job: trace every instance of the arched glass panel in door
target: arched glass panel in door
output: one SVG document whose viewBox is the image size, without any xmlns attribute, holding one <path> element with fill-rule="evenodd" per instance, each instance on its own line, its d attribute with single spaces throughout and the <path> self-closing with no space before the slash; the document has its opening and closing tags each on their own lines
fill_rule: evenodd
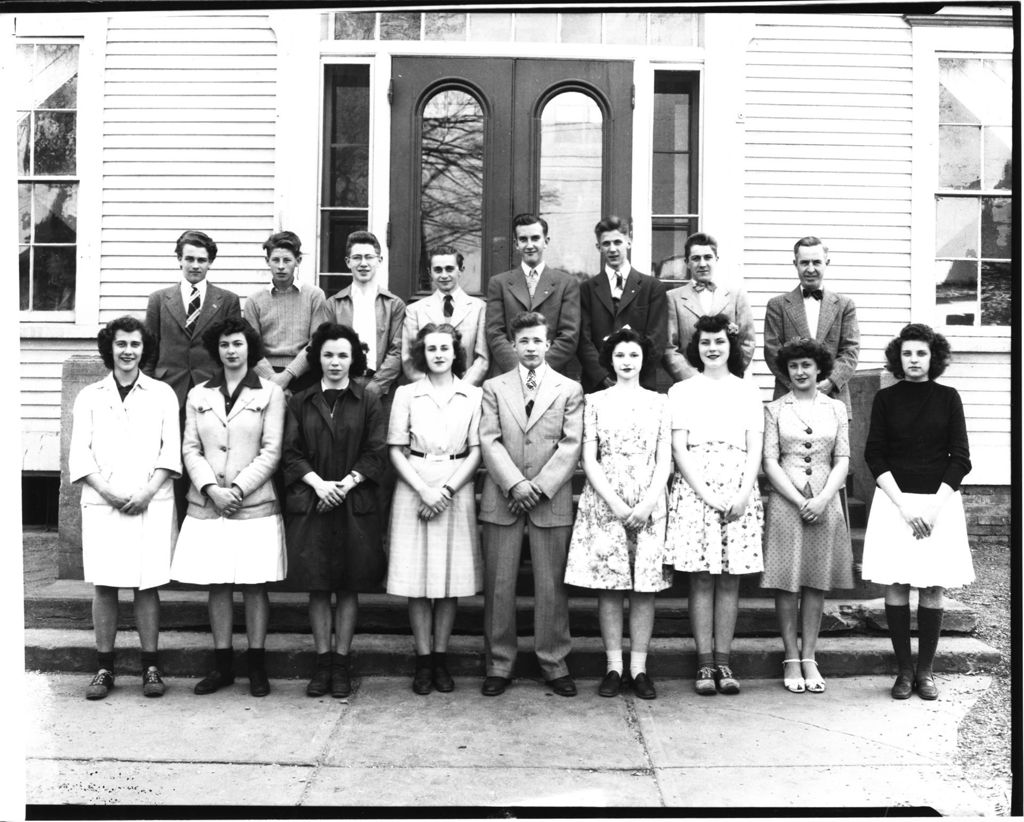
<svg viewBox="0 0 1024 822">
<path fill-rule="evenodd" d="M 420 192 L 421 238 L 420 267 L 417 282 L 418 291 L 429 291 L 431 286 L 426 255 L 430 248 L 440 245 L 452 245 L 465 256 L 465 271 L 460 284 L 469 293 L 480 292 L 483 218 L 484 133 L 485 123 L 484 111 L 479 101 L 467 91 L 447 88 L 431 96 L 423 106 L 421 134 L 421 179 Z"/>
<path fill-rule="evenodd" d="M 578 91 L 567 91 L 554 96 L 544 107 L 541 117 L 541 139 L 539 212 L 549 224 L 552 243 L 544 257 L 548 264 L 574 274 L 583 279 L 595 272 L 599 256 L 595 249 L 593 228 L 601 217 L 603 153 L 603 114 L 594 99 Z"/>
</svg>

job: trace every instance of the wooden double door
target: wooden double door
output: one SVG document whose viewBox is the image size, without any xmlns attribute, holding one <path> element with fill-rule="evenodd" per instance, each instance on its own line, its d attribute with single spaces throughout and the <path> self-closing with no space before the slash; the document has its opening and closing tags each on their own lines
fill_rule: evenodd
<svg viewBox="0 0 1024 822">
<path fill-rule="evenodd" d="M 632 127 L 632 62 L 616 61 L 462 57 L 395 57 L 390 88 L 392 112 L 389 241 L 391 289 L 406 299 L 430 292 L 426 250 L 443 245 L 455 247 L 467 260 L 462 286 L 472 294 L 484 293 L 488 277 L 510 268 L 516 261 L 510 223 L 517 212 L 536 212 L 549 222 L 551 242 L 546 257 L 549 264 L 583 276 L 596 272 L 599 261 L 592 228 L 602 214 L 630 214 Z"/>
</svg>

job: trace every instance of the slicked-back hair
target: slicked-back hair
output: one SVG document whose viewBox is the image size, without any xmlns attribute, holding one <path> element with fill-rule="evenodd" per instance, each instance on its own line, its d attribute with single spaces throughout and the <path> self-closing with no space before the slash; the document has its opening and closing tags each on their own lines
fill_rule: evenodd
<svg viewBox="0 0 1024 822">
<path fill-rule="evenodd" d="M 444 245 L 435 247 L 430 249 L 427 256 L 428 266 L 432 266 L 434 257 L 441 256 L 456 256 L 457 267 L 461 270 L 464 268 L 464 255 L 454 247 L 449 245 Z"/>
<path fill-rule="evenodd" d="M 433 333 L 446 334 L 451 337 L 454 356 L 451 370 L 454 375 L 461 378 L 465 374 L 466 368 L 466 353 L 461 341 L 462 335 L 455 327 L 448 323 L 427 323 L 419 331 L 411 347 L 411 356 L 414 367 L 425 374 L 430 372 L 426 361 L 425 342 L 426 336 Z"/>
<path fill-rule="evenodd" d="M 141 320 L 129 315 L 125 315 L 112 320 L 102 329 L 97 333 L 97 347 L 102 360 L 106 368 L 112 370 L 114 366 L 113 359 L 113 344 L 117 331 L 123 331 L 127 333 L 139 331 L 142 337 L 143 349 L 139 362 L 140 367 L 148 364 L 157 357 L 157 349 L 155 339 Z"/>
<path fill-rule="evenodd" d="M 704 364 L 699 355 L 699 345 L 701 333 L 714 333 L 725 332 L 729 343 L 729 354 L 727 360 L 727 367 L 730 373 L 738 377 L 742 377 L 745 369 L 742 349 L 740 345 L 738 331 L 734 332 L 729 331 L 731 320 L 724 314 L 710 316 L 706 315 L 699 317 L 696 323 L 693 334 L 688 343 L 685 353 L 687 361 L 700 372 L 704 372 Z"/>
<path fill-rule="evenodd" d="M 368 231 L 359 230 L 349 234 L 346 241 L 345 251 L 346 257 L 350 256 L 352 247 L 356 244 L 369 244 L 373 246 L 377 255 L 381 257 L 381 244 L 375 235 Z"/>
<path fill-rule="evenodd" d="M 242 318 L 229 318 L 209 327 L 203 334 L 202 338 L 203 346 L 216 364 L 221 364 L 219 345 L 221 337 L 240 333 L 244 335 L 248 346 L 247 361 L 248 368 L 252 368 L 264 355 L 262 339 L 260 335 L 251 325 L 248 321 Z"/>
<path fill-rule="evenodd" d="M 609 335 L 603 340 L 601 349 L 599 353 L 599 363 L 606 371 L 614 373 L 612 361 L 615 348 L 621 343 L 635 343 L 641 348 L 643 363 L 647 363 L 652 353 L 654 345 L 652 340 L 631 328 L 622 328 Z"/>
<path fill-rule="evenodd" d="M 717 258 L 718 254 L 718 244 L 716 239 L 710 234 L 703 232 L 697 232 L 688 236 L 684 245 L 684 259 L 688 260 L 690 255 L 691 249 L 694 245 L 710 246 L 713 250 Z"/>
<path fill-rule="evenodd" d="M 796 241 L 793 248 L 794 258 L 798 255 L 799 248 L 804 247 L 814 247 L 821 246 L 827 259 L 828 253 L 828 248 L 821 239 L 812 235 L 808 235 Z"/>
<path fill-rule="evenodd" d="M 904 379 L 906 375 L 902 366 L 901 355 L 902 344 L 908 341 L 925 342 L 930 350 L 929 379 L 935 379 L 944 373 L 952 357 L 951 347 L 946 337 L 925 324 L 912 323 L 905 326 L 898 335 L 888 343 L 885 350 L 886 368 L 898 379 Z"/>
<path fill-rule="evenodd" d="M 289 231 L 281 231 L 271 235 L 262 245 L 268 259 L 273 251 L 277 249 L 283 249 L 292 253 L 297 260 L 301 259 L 301 241 L 296 233 Z"/>
<path fill-rule="evenodd" d="M 594 230 L 595 236 L 599 241 L 602 234 L 608 232 L 617 231 L 628 237 L 631 236 L 630 226 L 629 222 L 616 215 L 607 215 L 596 224 Z"/>
<path fill-rule="evenodd" d="M 778 366 L 783 373 L 787 373 L 789 361 L 806 358 L 815 360 L 818 370 L 818 381 L 824 380 L 830 376 L 833 368 L 834 358 L 830 351 L 815 339 L 805 338 L 788 340 L 780 349 L 777 356 Z"/>
<path fill-rule="evenodd" d="M 527 226 L 535 224 L 541 224 L 544 236 L 547 237 L 549 232 L 548 222 L 540 216 L 530 213 L 520 213 L 513 218 L 512 229 L 513 238 L 518 227 Z"/>
<path fill-rule="evenodd" d="M 208 255 L 210 264 L 216 259 L 218 249 L 216 243 L 208 235 L 201 231 L 195 230 L 187 230 L 179 236 L 176 242 L 175 249 L 175 255 L 180 260 L 183 253 L 183 249 L 185 245 L 190 245 L 204 248 Z"/>
<path fill-rule="evenodd" d="M 349 372 L 349 377 L 356 377 L 363 376 L 367 369 L 366 347 L 361 341 L 354 329 L 349 326 L 333 322 L 325 322 L 320 325 L 314 333 L 307 350 L 307 357 L 311 370 L 318 377 L 322 377 L 323 373 L 320 361 L 321 350 L 326 342 L 339 339 L 349 340 L 352 351 L 352 362 Z"/>
<path fill-rule="evenodd" d="M 546 336 L 549 341 L 551 338 L 551 331 L 543 314 L 533 311 L 523 311 L 516 315 L 512 320 L 509 327 L 509 337 L 513 341 L 521 329 L 543 326 L 547 329 Z"/>
</svg>

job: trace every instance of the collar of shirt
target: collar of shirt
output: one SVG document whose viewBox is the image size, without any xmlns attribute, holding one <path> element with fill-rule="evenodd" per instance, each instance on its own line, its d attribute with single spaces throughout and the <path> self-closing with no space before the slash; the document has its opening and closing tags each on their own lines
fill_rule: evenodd
<svg viewBox="0 0 1024 822">
<path fill-rule="evenodd" d="M 375 299 L 380 292 L 376 282 L 372 282 L 365 286 L 359 285 L 354 279 L 349 288 L 349 297 L 355 301 L 371 301 Z"/>
<path fill-rule="evenodd" d="M 429 378 L 419 380 L 411 384 L 414 386 L 413 391 L 413 396 L 416 397 L 427 395 L 435 396 L 435 392 Z M 454 376 L 453 385 L 453 392 L 464 396 L 468 396 L 466 385 L 460 378 Z"/>
<path fill-rule="evenodd" d="M 466 295 L 459 285 L 449 293 L 453 300 L 453 304 L 458 305 L 465 299 Z M 444 297 L 447 296 L 438 289 L 435 289 L 431 296 L 434 298 L 438 305 L 443 306 Z"/>
<path fill-rule="evenodd" d="M 183 278 L 180 284 L 180 292 L 182 296 L 183 303 L 187 309 L 191 296 L 191 291 L 193 284 Z M 201 306 L 205 302 L 207 287 L 207 280 L 204 276 L 204 279 L 195 284 L 199 292 Z"/>
<path fill-rule="evenodd" d="M 546 374 L 548 368 L 545 362 L 543 363 L 534 370 L 538 388 L 542 382 Z M 522 383 L 525 389 L 526 381 L 528 376 L 529 370 L 520 363 L 518 367 Z"/>
<path fill-rule="evenodd" d="M 262 387 L 259 376 L 250 367 L 239 384 L 250 388 L 258 389 Z M 223 369 L 219 369 L 207 383 L 207 387 L 214 388 L 219 388 L 226 385 L 226 379 Z"/>
<path fill-rule="evenodd" d="M 623 282 L 623 288 L 630 271 L 629 267 L 624 264 L 621 270 L 617 271 L 610 266 L 605 266 L 605 272 L 608 279 L 611 290 L 613 294 L 618 290 L 621 296 L 621 289 L 617 289 L 616 284 L 616 277 L 621 275 Z"/>
<path fill-rule="evenodd" d="M 538 278 L 542 275 L 546 265 L 544 261 L 542 261 L 532 269 L 537 272 Z M 531 267 L 521 261 L 521 266 L 524 276 L 528 275 Z"/>
<path fill-rule="evenodd" d="M 287 290 L 287 292 L 294 290 L 298 292 L 302 290 L 302 284 L 297 280 L 293 280 L 291 285 Z M 267 289 L 272 295 L 276 293 L 287 293 L 276 289 L 275 283 L 271 282 L 267 287 Z"/>
</svg>

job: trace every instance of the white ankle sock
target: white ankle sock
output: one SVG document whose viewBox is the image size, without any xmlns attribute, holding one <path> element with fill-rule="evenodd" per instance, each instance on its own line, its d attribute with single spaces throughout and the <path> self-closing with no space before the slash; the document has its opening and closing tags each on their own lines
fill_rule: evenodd
<svg viewBox="0 0 1024 822">
<path fill-rule="evenodd" d="M 614 671 L 621 674 L 623 670 L 623 665 L 622 652 L 621 649 L 616 651 L 606 651 L 606 672 Z"/>
<path fill-rule="evenodd" d="M 646 663 L 647 653 L 643 651 L 643 653 L 631 651 L 630 658 L 630 673 L 631 677 L 636 677 L 638 674 L 646 672 Z"/>
</svg>

